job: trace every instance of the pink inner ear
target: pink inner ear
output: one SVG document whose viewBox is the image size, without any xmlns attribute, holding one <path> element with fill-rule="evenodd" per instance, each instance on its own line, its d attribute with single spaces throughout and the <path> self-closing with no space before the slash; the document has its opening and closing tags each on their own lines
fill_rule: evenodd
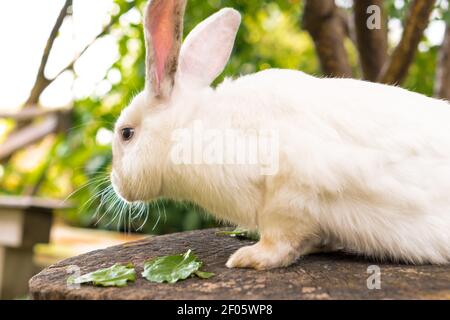
<svg viewBox="0 0 450 320">
<path fill-rule="evenodd" d="M 147 23 L 147 29 L 150 35 L 154 53 L 154 60 L 156 75 L 155 73 L 158 90 L 163 79 L 164 70 L 167 60 L 174 44 L 175 30 L 174 31 L 175 22 L 174 20 L 175 16 L 174 12 L 176 0 L 168 0 L 158 1 L 153 0 L 155 5 L 150 5 L 149 7 Z"/>
</svg>

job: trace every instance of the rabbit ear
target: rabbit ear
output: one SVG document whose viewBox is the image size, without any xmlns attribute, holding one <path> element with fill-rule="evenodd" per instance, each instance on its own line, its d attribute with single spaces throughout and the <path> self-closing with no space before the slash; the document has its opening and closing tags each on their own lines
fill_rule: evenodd
<svg viewBox="0 0 450 320">
<path fill-rule="evenodd" d="M 169 96 L 173 87 L 175 74 L 177 69 L 179 52 L 181 44 L 183 25 L 183 17 L 187 0 L 151 0 L 148 4 L 145 11 L 144 29 L 146 44 L 146 85 L 154 96 L 162 98 Z"/>
<path fill-rule="evenodd" d="M 193 84 L 199 86 L 209 86 L 213 81 L 223 70 L 230 56 L 233 46 L 237 31 L 240 25 L 241 17 L 239 12 L 230 8 L 224 8 L 209 17 L 196 26 L 189 34 L 183 43 L 180 54 L 179 70 L 180 80 L 184 83 Z"/>
</svg>

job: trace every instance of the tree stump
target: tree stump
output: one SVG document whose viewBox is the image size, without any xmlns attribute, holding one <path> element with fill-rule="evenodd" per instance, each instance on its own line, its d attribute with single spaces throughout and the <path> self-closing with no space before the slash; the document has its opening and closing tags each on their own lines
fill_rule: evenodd
<svg viewBox="0 0 450 320">
<path fill-rule="evenodd" d="M 450 266 L 436 266 L 428 265 L 416 266 L 376 262 L 344 253 L 316 254 L 304 257 L 290 267 L 264 271 L 245 269 L 227 269 L 225 263 L 230 254 L 242 246 L 251 244 L 251 241 L 216 234 L 217 229 L 207 229 L 159 236 L 95 251 L 62 261 L 45 269 L 30 280 L 30 294 L 33 299 L 450 299 Z M 211 279 L 189 278 L 174 284 L 159 284 L 150 282 L 141 277 L 144 261 L 153 257 L 184 252 L 191 248 L 204 263 L 202 270 L 216 273 Z M 65 284 L 72 266 L 80 267 L 82 274 L 119 263 L 133 262 L 136 268 L 138 279 L 126 287 L 118 288 L 114 287 L 106 288 L 83 285 L 77 289 L 70 288 Z M 373 268 L 376 264 L 380 269 L 380 289 L 373 288 Z"/>
</svg>

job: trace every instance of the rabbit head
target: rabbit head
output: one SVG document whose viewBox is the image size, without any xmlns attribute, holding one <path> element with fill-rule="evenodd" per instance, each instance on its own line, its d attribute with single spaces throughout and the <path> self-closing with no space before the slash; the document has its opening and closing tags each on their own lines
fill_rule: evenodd
<svg viewBox="0 0 450 320">
<path fill-rule="evenodd" d="M 146 82 L 145 87 L 122 112 L 115 126 L 113 144 L 113 169 L 111 175 L 111 181 L 116 192 L 127 201 L 148 201 L 160 196 L 165 171 L 170 164 L 170 139 L 180 117 L 189 117 L 190 109 L 204 92 L 210 90 L 209 86 L 223 70 L 229 58 L 240 21 L 240 13 L 230 8 L 222 9 L 197 25 L 187 37 L 182 45 L 183 18 L 186 0 L 154 0 L 149 2 L 145 10 L 144 29 L 146 48 Z"/>
</svg>

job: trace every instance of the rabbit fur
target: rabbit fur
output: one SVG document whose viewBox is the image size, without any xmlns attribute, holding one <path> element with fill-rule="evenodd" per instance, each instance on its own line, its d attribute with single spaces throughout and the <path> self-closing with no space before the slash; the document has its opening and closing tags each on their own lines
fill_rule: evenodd
<svg viewBox="0 0 450 320">
<path fill-rule="evenodd" d="M 113 167 L 111 178 L 115 191 L 127 201 L 150 201 L 162 197 L 196 203 L 220 219 L 251 229 L 257 229 L 262 237 L 256 244 L 239 249 L 228 259 L 227 266 L 266 269 L 287 266 L 301 256 L 313 252 L 340 249 L 378 259 L 418 264 L 447 264 L 450 260 L 450 104 L 446 101 L 435 99 L 397 87 L 351 79 L 319 78 L 294 70 L 271 69 L 225 81 L 213 89 L 210 84 L 221 73 L 229 58 L 240 22 L 240 15 L 235 9 L 223 8 L 198 25 L 181 44 L 185 0 L 152 0 L 147 7 L 144 25 L 147 47 L 147 85 L 122 112 L 116 124 L 113 145 Z M 183 164 L 173 162 L 174 132 L 181 128 L 190 128 L 198 122 L 206 128 L 221 130 L 232 128 L 244 132 L 270 129 L 277 133 L 277 169 L 270 174 L 261 174 L 260 167 L 254 164 Z M 123 128 L 131 128 L 135 131 L 131 140 L 125 142 L 121 134 Z"/>
</svg>

